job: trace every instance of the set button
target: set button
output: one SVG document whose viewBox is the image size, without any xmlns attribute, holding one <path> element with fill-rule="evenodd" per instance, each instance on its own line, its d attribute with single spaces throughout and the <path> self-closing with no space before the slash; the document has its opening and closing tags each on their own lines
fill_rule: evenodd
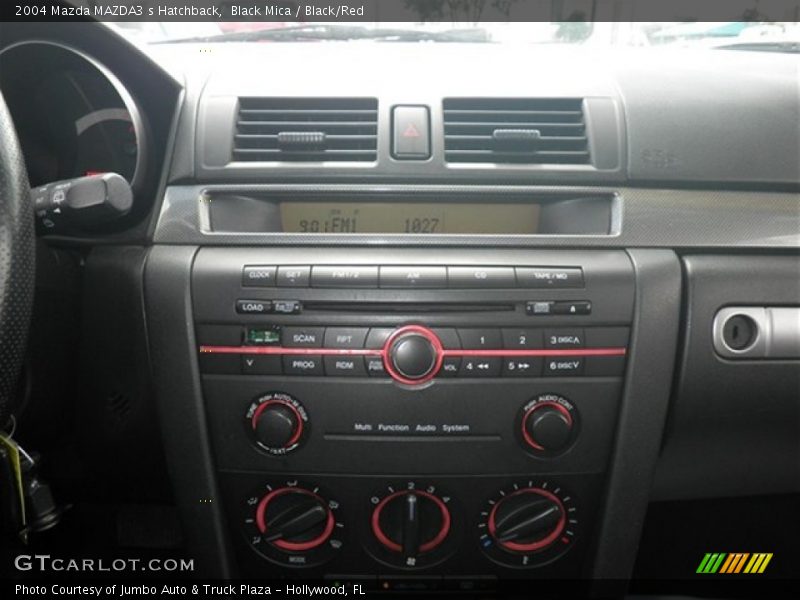
<svg viewBox="0 0 800 600">
<path fill-rule="evenodd" d="M 311 266 L 278 266 L 276 283 L 278 287 L 308 287 L 310 282 Z"/>
</svg>

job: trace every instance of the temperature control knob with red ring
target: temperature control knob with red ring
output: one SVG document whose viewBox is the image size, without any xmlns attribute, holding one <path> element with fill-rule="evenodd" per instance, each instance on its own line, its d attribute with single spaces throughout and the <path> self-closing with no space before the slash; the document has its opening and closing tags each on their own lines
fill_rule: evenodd
<svg viewBox="0 0 800 600">
<path fill-rule="evenodd" d="M 489 532 L 503 549 L 513 552 L 533 552 L 546 548 L 556 541 L 564 529 L 566 520 L 564 507 L 559 498 L 547 491 L 537 488 L 523 488 L 505 497 L 495 505 L 489 515 L 488 524 Z"/>
<path fill-rule="evenodd" d="M 324 497 L 318 487 L 299 486 L 295 480 L 273 486 L 269 484 L 246 499 L 244 515 L 245 529 L 249 543 L 260 554 L 275 562 L 297 566 L 313 566 L 328 561 L 341 548 L 343 525 L 336 517 L 339 507 L 338 502 Z"/>
<path fill-rule="evenodd" d="M 385 495 L 377 495 L 372 498 L 373 508 L 370 520 L 371 542 L 376 551 L 376 558 L 391 565 L 409 568 L 429 566 L 447 557 L 453 541 L 453 521 L 449 497 L 438 495 L 433 486 L 423 489 L 413 486 L 398 490 L 390 487 Z"/>
<path fill-rule="evenodd" d="M 521 410 L 518 425 L 520 438 L 527 451 L 537 455 L 552 455 L 560 453 L 570 447 L 576 436 L 578 415 L 574 405 L 564 397 L 553 394 L 542 394 L 527 403 Z"/>
<path fill-rule="evenodd" d="M 282 455 L 297 449 L 306 433 L 308 422 L 308 415 L 303 405 L 289 394 L 274 392 L 259 397 L 250 405 L 245 415 L 247 426 L 256 444 L 263 450 L 275 455 Z"/>
<path fill-rule="evenodd" d="M 479 526 L 481 533 L 481 547 L 492 558 L 498 562 L 512 566 L 534 566 L 549 562 L 564 553 L 573 543 L 578 522 L 575 507 L 571 497 L 559 487 L 546 482 L 530 482 L 523 485 L 516 484 L 511 489 L 501 491 L 498 497 L 489 501 L 486 509 L 481 513 L 484 519 Z"/>
</svg>

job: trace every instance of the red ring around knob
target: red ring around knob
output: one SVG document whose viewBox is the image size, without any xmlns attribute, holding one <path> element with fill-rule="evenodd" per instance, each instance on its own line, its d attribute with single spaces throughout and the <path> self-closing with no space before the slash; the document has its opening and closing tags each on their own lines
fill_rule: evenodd
<svg viewBox="0 0 800 600">
<path fill-rule="evenodd" d="M 261 415 L 268 406 L 280 404 L 289 408 L 295 414 L 297 426 L 294 433 L 290 439 L 283 447 L 288 448 L 295 444 L 299 440 L 302 435 L 304 427 L 304 421 L 296 406 L 287 401 L 278 399 L 271 399 L 259 405 L 251 418 L 251 424 L 254 431 L 257 425 L 258 420 Z"/>
<path fill-rule="evenodd" d="M 319 536 L 310 540 L 303 542 L 292 542 L 284 540 L 277 540 L 270 543 L 281 549 L 292 552 L 299 552 L 311 550 L 323 544 L 330 536 L 335 526 L 335 521 L 332 512 L 328 509 L 324 500 L 316 494 L 310 491 L 301 488 L 283 487 L 272 491 L 263 497 L 258 506 L 256 512 L 256 524 L 261 534 L 266 533 L 266 528 L 265 515 L 268 504 L 277 496 L 292 493 L 299 493 L 308 495 L 316 499 L 322 504 L 326 506 L 327 514 L 327 518 L 324 530 Z"/>
<path fill-rule="evenodd" d="M 527 543 L 521 543 L 509 541 L 503 542 L 498 542 L 502 547 L 515 552 L 531 552 L 543 549 L 555 542 L 562 533 L 566 525 L 566 518 L 564 506 L 560 499 L 555 495 L 545 490 L 538 488 L 524 488 L 506 496 L 508 498 L 526 493 L 537 494 L 547 498 L 557 503 L 561 511 L 561 516 L 556 526 L 552 532 L 540 540 Z M 494 538 L 496 529 L 495 515 L 498 508 L 502 504 L 502 500 L 494 505 L 490 513 L 488 520 L 488 530 Z"/>
<path fill-rule="evenodd" d="M 372 515 L 371 522 L 372 531 L 380 543 L 390 550 L 397 552 L 402 552 L 402 546 L 388 538 L 382 530 L 380 526 L 380 516 L 387 503 L 399 496 L 412 493 L 426 498 L 434 502 L 439 509 L 442 517 L 442 525 L 440 530 L 434 538 L 427 542 L 420 545 L 419 550 L 422 553 L 427 552 L 434 549 L 440 545 L 448 535 L 451 525 L 451 519 L 449 510 L 445 504 L 441 499 L 434 495 L 424 491 L 410 490 L 403 490 L 393 493 L 381 500 L 375 508 Z"/>
<path fill-rule="evenodd" d="M 395 381 L 408 385 L 420 385 L 426 383 L 434 378 L 442 366 L 443 360 L 444 349 L 441 342 L 434 332 L 424 326 L 410 325 L 400 328 L 395 331 L 389 336 L 384 345 L 381 352 L 385 370 Z M 434 364 L 431 370 L 423 377 L 416 379 L 408 378 L 404 376 L 395 369 L 392 363 L 391 349 L 393 345 L 399 338 L 409 334 L 413 334 L 418 335 L 426 339 L 433 347 L 435 358 Z"/>
<path fill-rule="evenodd" d="M 529 419 L 538 408 L 549 406 L 555 408 L 565 417 L 570 428 L 573 426 L 573 418 L 569 411 L 564 407 L 556 402 L 550 401 L 544 401 L 535 404 L 525 412 L 521 422 L 522 435 L 526 443 L 537 450 L 546 451 L 546 449 L 536 442 L 527 430 L 526 425 Z"/>
</svg>

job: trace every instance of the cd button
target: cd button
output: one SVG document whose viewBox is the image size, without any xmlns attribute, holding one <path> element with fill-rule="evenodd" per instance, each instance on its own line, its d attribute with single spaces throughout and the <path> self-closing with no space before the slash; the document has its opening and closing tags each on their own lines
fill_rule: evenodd
<svg viewBox="0 0 800 600">
<path fill-rule="evenodd" d="M 552 330 L 545 330 L 545 348 L 552 349 L 567 349 L 580 348 L 584 346 L 584 329 L 570 329 L 556 330 Z"/>
<path fill-rule="evenodd" d="M 285 347 L 321 347 L 323 342 L 324 328 L 318 327 L 284 327 L 282 334 L 282 342 Z"/>
<path fill-rule="evenodd" d="M 366 372 L 364 362 L 360 356 L 324 356 L 325 374 L 329 376 L 366 376 Z"/>
<path fill-rule="evenodd" d="M 515 287 L 516 283 L 513 267 L 487 267 L 469 266 L 463 267 L 459 266 L 457 267 L 448 267 L 448 285 L 452 288 L 510 288 Z"/>
<path fill-rule="evenodd" d="M 369 329 L 363 328 L 327 328 L 324 337 L 324 347 L 329 348 L 363 348 L 366 337 Z"/>
<path fill-rule="evenodd" d="M 319 355 L 283 355 L 283 361 L 284 373 L 288 375 L 309 375 L 307 376 L 323 375 L 323 368 L 322 357 Z"/>
<path fill-rule="evenodd" d="M 499 349 L 503 347 L 501 333 L 499 329 L 459 329 L 458 334 L 461 341 L 462 348 L 467 349 Z"/>
</svg>

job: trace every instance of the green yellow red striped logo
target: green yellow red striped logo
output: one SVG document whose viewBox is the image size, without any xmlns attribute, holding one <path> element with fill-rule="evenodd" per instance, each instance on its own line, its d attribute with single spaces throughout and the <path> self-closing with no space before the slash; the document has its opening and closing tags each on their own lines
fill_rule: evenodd
<svg viewBox="0 0 800 600">
<path fill-rule="evenodd" d="M 773 553 L 706 553 L 697 568 L 696 573 L 701 574 L 763 574 L 767 566 L 773 557 Z"/>
</svg>

